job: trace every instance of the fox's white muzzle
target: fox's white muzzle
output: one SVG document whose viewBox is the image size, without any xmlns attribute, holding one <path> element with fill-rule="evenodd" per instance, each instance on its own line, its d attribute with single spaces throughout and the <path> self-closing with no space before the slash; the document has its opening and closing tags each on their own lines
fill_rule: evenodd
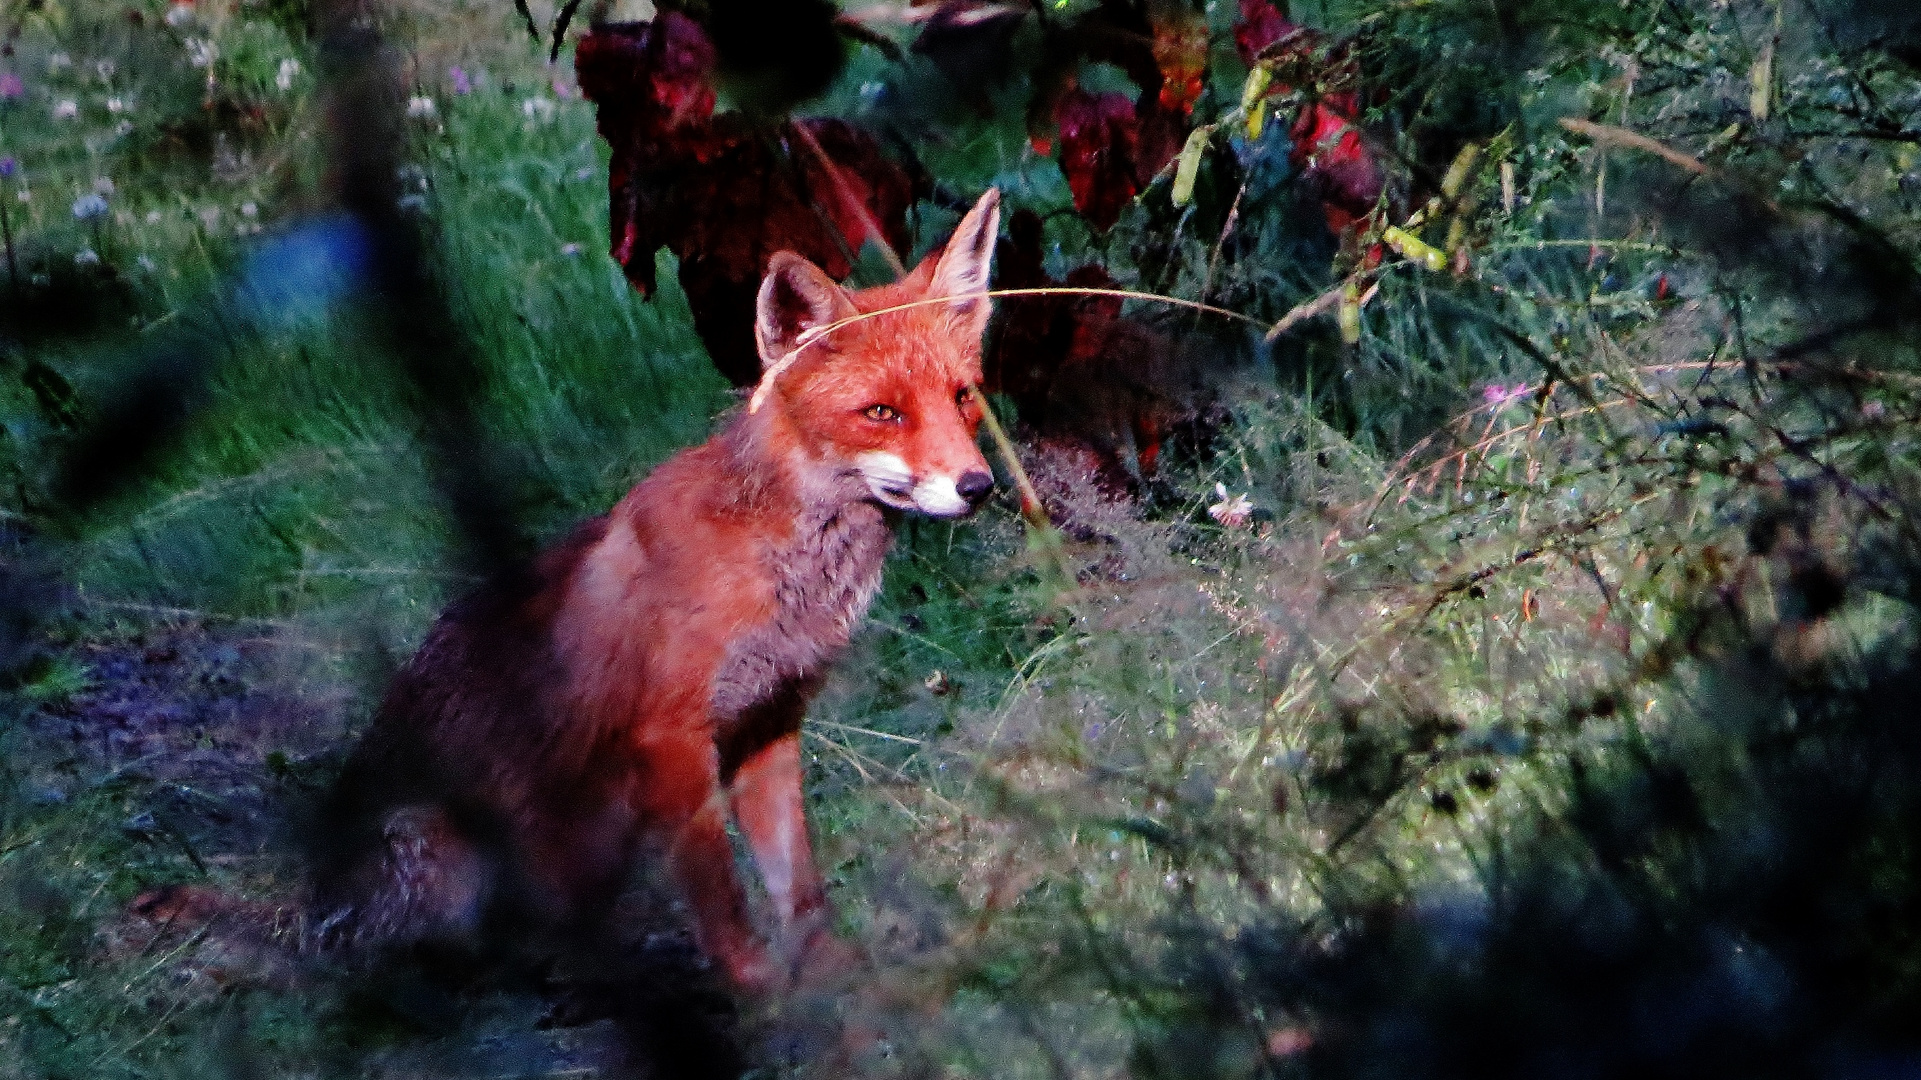
<svg viewBox="0 0 1921 1080">
<path fill-rule="evenodd" d="M 869 452 L 858 455 L 855 465 L 876 499 L 896 509 L 917 511 L 934 517 L 951 518 L 969 514 L 992 487 L 991 475 L 977 471 L 970 471 L 958 477 L 932 473 L 917 479 L 901 457 L 887 452 Z"/>
</svg>

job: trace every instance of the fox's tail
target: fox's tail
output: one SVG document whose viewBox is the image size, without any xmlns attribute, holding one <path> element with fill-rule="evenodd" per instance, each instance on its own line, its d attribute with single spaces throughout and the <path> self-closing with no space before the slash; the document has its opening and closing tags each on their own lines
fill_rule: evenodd
<svg viewBox="0 0 1921 1080">
<path fill-rule="evenodd" d="M 283 985 L 297 976 L 302 905 L 252 900 L 206 886 L 177 884 L 146 891 L 131 901 L 118 918 L 100 929 L 95 942 L 108 959 L 150 954 L 165 949 L 177 950 L 182 957 L 182 968 L 221 985 Z"/>
<path fill-rule="evenodd" d="M 177 947 L 198 953 L 197 967 L 223 981 L 277 982 L 291 976 L 304 961 L 324 961 L 331 967 L 373 958 L 388 948 L 422 941 L 471 939 L 476 934 L 491 875 L 491 865 L 439 810 L 409 806 L 387 815 L 377 844 L 328 880 L 317 878 L 293 895 L 280 900 L 255 900 L 204 885 L 171 884 L 139 894 L 99 935 L 108 955 L 147 953 L 158 947 Z"/>
</svg>

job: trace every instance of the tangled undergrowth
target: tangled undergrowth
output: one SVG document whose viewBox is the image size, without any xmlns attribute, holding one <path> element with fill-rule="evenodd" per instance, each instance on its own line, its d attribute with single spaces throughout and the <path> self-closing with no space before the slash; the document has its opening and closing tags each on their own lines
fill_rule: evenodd
<svg viewBox="0 0 1921 1080">
<path fill-rule="evenodd" d="M 939 184 L 963 192 L 998 183 L 1039 225 L 1001 250 L 1030 255 L 1035 282 L 1096 281 L 1224 306 L 1289 328 L 1273 342 L 1149 305 L 1030 308 L 1032 340 L 1069 339 L 1060 381 L 1005 389 L 1061 538 L 1036 543 L 1009 504 L 966 526 L 907 524 L 871 628 L 810 719 L 814 822 L 846 929 L 874 958 L 858 993 L 749 1019 L 748 1059 L 769 1071 L 1017 1076 L 1836 1073 L 1912 1067 L 1921 953 L 1921 744 L 1916 743 L 1918 365 L 1916 26 L 1896 7 L 1828 0 L 1606 5 L 1336 4 L 1291 12 L 1317 33 L 1260 38 L 1286 10 L 1251 0 L 1237 11 L 1189 9 L 1160 53 L 1202 72 L 1157 97 L 1069 31 L 1113 5 L 1073 5 L 1007 41 L 1067 42 L 1078 76 L 1056 134 L 1084 141 L 1078 107 L 1139 151 L 1175 108 L 1200 135 L 1170 142 L 1164 167 L 1106 172 L 1032 149 L 1036 116 L 994 97 L 1045 84 L 1039 67 L 964 103 L 945 99 L 952 44 L 899 64 L 863 45 L 820 107 L 851 122 L 935 133 L 915 148 Z M 341 234 L 291 231 L 317 194 L 311 47 L 281 7 L 236 6 L 219 19 L 18 17 L 21 86 L 0 116 L 22 287 L 87 315 L 85 336 L 48 320 L 6 330 L 6 558 L 45 571 L 42 618 L 11 659 L 0 831 L 0 1070 L 42 1076 L 228 1072 L 478 1075 L 617 1072 L 621 1027 L 578 1007 L 580 975 L 433 990 L 301 974 L 118 914 L 137 893 L 168 881 L 209 882 L 271 902 L 292 889 L 289 834 L 393 664 L 464 575 L 412 388 L 376 365 L 348 297 L 291 305 L 258 267 L 343 266 Z M 606 155 L 567 77 L 513 46 L 517 14 L 411 5 L 389 29 L 418 38 L 408 107 L 419 158 L 401 182 L 488 381 L 477 417 L 527 539 L 596 511 L 724 404 L 667 257 L 654 301 L 636 298 L 606 252 Z M 213 378 L 168 449 L 84 515 L 59 505 L 57 464 L 164 336 L 221 343 Z M 1171 394 L 1079 365 L 1145 341 L 1208 387 L 1154 471 L 1138 424 Z M 1128 390 L 1114 414 L 1036 434 L 1035 414 L 1101 377 Z M 1336 166 L 1292 153 L 1330 115 L 1366 134 Z M 656 908 L 625 948 L 673 952 Z M 309 240 L 239 253 L 255 221 Z M 1361 161 L 1380 170 L 1373 202 L 1347 206 Z M 911 222 L 924 247 L 945 211 L 928 201 Z M 130 59 L 168 47 L 170 69 Z"/>
</svg>

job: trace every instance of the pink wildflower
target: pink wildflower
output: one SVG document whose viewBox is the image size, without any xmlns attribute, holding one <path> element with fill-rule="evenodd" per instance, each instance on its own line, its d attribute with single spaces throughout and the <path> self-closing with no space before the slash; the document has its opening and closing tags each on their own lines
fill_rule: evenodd
<svg viewBox="0 0 1921 1080">
<path fill-rule="evenodd" d="M 1531 388 L 1526 383 L 1516 383 L 1511 386 L 1495 383 L 1483 388 L 1482 394 L 1485 405 L 1495 408 L 1503 408 L 1528 394 Z"/>
</svg>

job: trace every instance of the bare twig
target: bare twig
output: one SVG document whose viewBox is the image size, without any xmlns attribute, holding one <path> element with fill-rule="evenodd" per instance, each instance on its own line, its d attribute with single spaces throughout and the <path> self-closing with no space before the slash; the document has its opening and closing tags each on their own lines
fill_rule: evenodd
<svg viewBox="0 0 1921 1080">
<path fill-rule="evenodd" d="M 1669 147 L 1650 137 L 1617 126 L 1602 124 L 1578 118 L 1567 117 L 1561 119 L 1560 124 L 1569 131 L 1585 136 L 1597 143 L 1639 150 L 1653 155 L 1697 175 L 1710 175 L 1714 172 L 1709 166 L 1689 155 Z"/>
</svg>

